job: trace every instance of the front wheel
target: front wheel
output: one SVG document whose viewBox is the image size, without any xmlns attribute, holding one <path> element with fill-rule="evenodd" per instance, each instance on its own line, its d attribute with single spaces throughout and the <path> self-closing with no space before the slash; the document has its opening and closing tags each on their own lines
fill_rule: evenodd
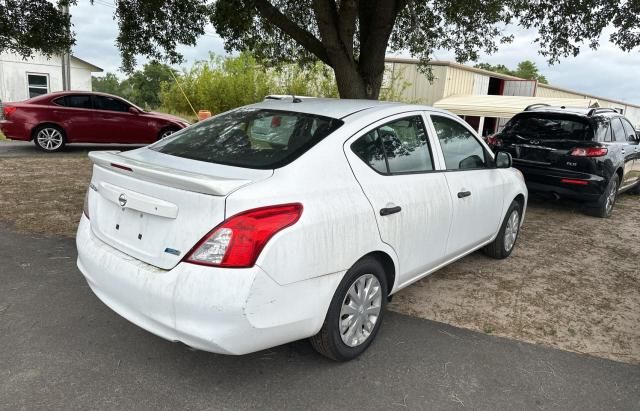
<svg viewBox="0 0 640 411">
<path fill-rule="evenodd" d="M 346 274 L 335 292 L 323 325 L 319 333 L 309 339 L 316 352 L 337 361 L 348 361 L 360 355 L 367 349 L 374 339 L 380 327 L 382 320 L 386 303 L 387 291 L 386 277 L 383 268 L 379 262 L 372 258 L 365 258 L 356 263 Z"/>
<path fill-rule="evenodd" d="M 519 233 L 522 209 L 520 205 L 517 201 L 513 201 L 508 210 L 499 232 L 494 241 L 483 248 L 483 252 L 489 256 L 498 259 L 503 259 L 509 256 L 513 250 Z"/>
<path fill-rule="evenodd" d="M 65 138 L 63 130 L 56 126 L 50 125 L 38 127 L 34 133 L 34 142 L 39 149 L 48 152 L 54 152 L 62 150 L 65 144 Z"/>
</svg>

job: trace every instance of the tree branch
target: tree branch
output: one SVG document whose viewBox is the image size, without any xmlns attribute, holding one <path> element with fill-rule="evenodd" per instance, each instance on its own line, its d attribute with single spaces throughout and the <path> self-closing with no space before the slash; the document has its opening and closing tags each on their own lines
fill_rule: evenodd
<svg viewBox="0 0 640 411">
<path fill-rule="evenodd" d="M 302 46 L 326 64 L 331 65 L 327 52 L 321 41 L 316 38 L 313 34 L 305 30 L 289 19 L 283 14 L 267 0 L 254 0 L 254 5 L 261 16 L 276 26 L 292 38 Z"/>
</svg>

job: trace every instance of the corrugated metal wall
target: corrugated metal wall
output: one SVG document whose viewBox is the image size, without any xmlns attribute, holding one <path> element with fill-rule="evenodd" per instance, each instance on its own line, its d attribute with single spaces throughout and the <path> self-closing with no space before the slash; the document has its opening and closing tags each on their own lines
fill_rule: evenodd
<svg viewBox="0 0 640 411">
<path fill-rule="evenodd" d="M 546 85 L 538 84 L 536 95 L 538 97 L 561 98 L 584 98 L 583 94 L 567 92 L 546 87 Z"/>
<path fill-rule="evenodd" d="M 387 63 L 387 68 L 391 70 L 393 79 L 394 77 L 397 87 L 402 87 L 402 82 L 406 81 L 411 84 L 402 91 L 401 96 L 402 101 L 416 103 L 431 105 L 443 97 L 444 86 L 446 83 L 446 67 L 442 66 L 432 66 L 433 82 L 429 82 L 428 77 L 419 71 L 417 64 L 393 62 L 394 63 Z"/>
</svg>

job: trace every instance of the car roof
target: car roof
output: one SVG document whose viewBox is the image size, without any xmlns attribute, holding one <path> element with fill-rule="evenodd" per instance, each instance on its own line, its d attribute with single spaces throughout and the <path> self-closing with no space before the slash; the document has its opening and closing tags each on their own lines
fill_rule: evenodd
<svg viewBox="0 0 640 411">
<path fill-rule="evenodd" d="M 427 106 L 376 100 L 359 100 L 328 98 L 322 98 L 295 96 L 295 103 L 294 96 L 268 96 L 265 100 L 247 107 L 297 112 L 301 113 L 314 114 L 326 117 L 342 119 L 356 113 L 366 112 L 372 109 L 388 109 L 425 110 L 446 113 L 446 111 Z"/>
</svg>

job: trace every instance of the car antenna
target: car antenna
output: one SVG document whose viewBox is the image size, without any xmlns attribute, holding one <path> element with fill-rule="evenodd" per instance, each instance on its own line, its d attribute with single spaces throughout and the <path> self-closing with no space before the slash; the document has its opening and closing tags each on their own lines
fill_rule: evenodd
<svg viewBox="0 0 640 411">
<path fill-rule="evenodd" d="M 290 95 L 292 96 L 292 102 L 294 103 L 298 103 L 302 102 L 302 100 L 294 95 L 295 94 Z"/>
</svg>

